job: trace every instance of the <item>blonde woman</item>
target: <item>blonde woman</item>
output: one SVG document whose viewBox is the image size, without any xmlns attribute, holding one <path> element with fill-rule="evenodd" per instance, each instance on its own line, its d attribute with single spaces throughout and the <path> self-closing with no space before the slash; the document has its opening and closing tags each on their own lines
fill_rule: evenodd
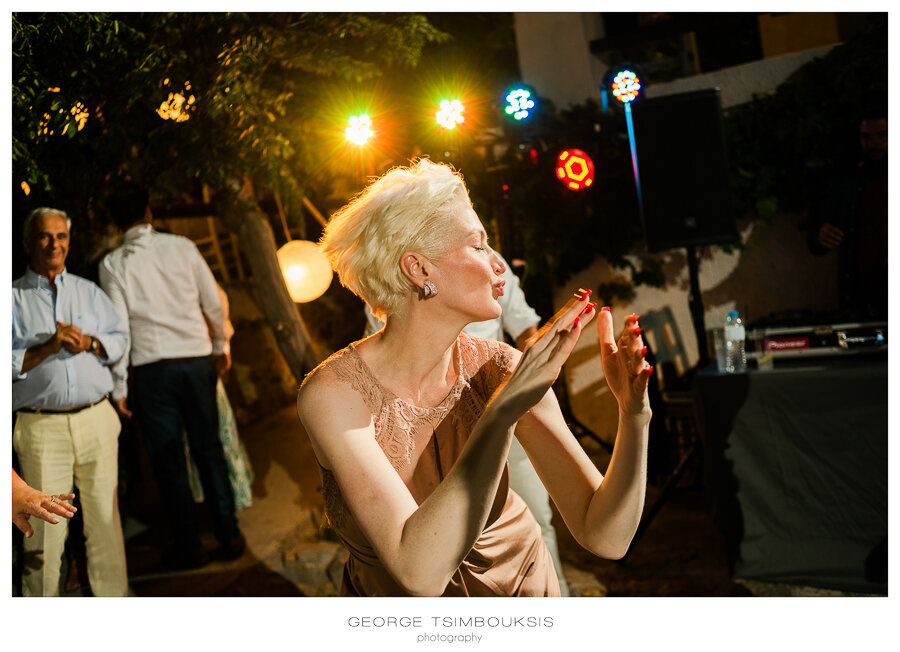
<svg viewBox="0 0 900 652">
<path fill-rule="evenodd" d="M 644 502 L 649 409 L 646 388 L 652 368 L 645 362 L 637 317 L 630 317 L 618 341 L 614 340 L 612 314 L 605 308 L 597 318 L 604 374 L 619 404 L 619 425 L 614 453 L 605 477 L 596 469 L 568 429 L 550 388 L 583 329 L 597 314 L 586 290 L 576 294 L 520 352 L 504 344 L 463 334 L 465 324 L 499 317 L 503 263 L 487 243 L 487 235 L 472 206 L 462 179 L 448 167 L 421 160 L 409 168 L 396 168 L 377 180 L 331 219 L 321 243 L 344 284 L 364 299 L 386 328 L 336 353 L 306 377 L 298 395 L 298 412 L 321 467 L 328 518 L 350 552 L 340 589 L 343 595 L 489 596 L 560 595 L 557 579 L 539 527 L 520 497 L 508 489 L 506 456 L 513 435 L 521 442 L 569 528 L 581 545 L 601 557 L 620 558 L 636 530 Z"/>
</svg>

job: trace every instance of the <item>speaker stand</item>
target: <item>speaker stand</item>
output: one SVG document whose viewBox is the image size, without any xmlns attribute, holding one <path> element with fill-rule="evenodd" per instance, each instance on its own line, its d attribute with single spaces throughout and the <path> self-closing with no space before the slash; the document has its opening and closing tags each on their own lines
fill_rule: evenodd
<svg viewBox="0 0 900 652">
<path fill-rule="evenodd" d="M 695 246 L 689 244 L 687 251 L 690 285 L 689 306 L 699 351 L 699 368 L 705 368 L 709 362 L 708 344 L 705 326 L 704 310 L 699 282 L 698 260 Z"/>
<path fill-rule="evenodd" d="M 622 564 L 627 563 L 631 553 L 675 487 L 694 458 L 699 452 L 699 442 L 696 438 L 690 442 L 687 450 L 680 460 L 676 467 L 667 477 L 659 494 L 653 503 L 644 514 L 626 553 L 618 562 Z"/>
<path fill-rule="evenodd" d="M 644 514 L 626 553 L 618 562 L 626 564 L 631 553 L 681 478 L 690 463 L 699 452 L 700 444 L 697 433 L 693 432 L 687 449 L 675 468 L 667 477 L 659 494 Z M 702 369 L 709 363 L 709 359 L 703 306 L 699 283 L 699 264 L 695 246 L 689 244 L 687 251 L 690 285 L 689 306 L 699 350 L 699 362 L 698 369 Z M 691 404 L 689 397 L 686 403 Z"/>
</svg>

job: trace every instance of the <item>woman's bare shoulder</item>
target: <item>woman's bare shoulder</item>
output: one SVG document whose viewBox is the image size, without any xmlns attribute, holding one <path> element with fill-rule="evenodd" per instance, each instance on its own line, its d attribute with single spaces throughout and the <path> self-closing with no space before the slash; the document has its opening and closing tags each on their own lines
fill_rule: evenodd
<svg viewBox="0 0 900 652">
<path fill-rule="evenodd" d="M 307 376 L 298 391 L 297 400 L 297 412 L 301 423 L 309 438 L 321 466 L 326 469 L 333 468 L 332 460 L 341 455 L 361 435 L 371 439 L 372 427 L 372 415 L 363 396 L 354 383 L 348 381 L 346 374 L 337 366 L 325 362 Z"/>
<path fill-rule="evenodd" d="M 298 391 L 297 402 L 301 418 L 305 409 L 314 409 L 318 410 L 347 401 L 356 402 L 362 402 L 362 398 L 348 375 L 347 370 L 349 363 L 347 356 L 352 355 L 349 347 L 328 358 L 305 377 Z"/>
</svg>

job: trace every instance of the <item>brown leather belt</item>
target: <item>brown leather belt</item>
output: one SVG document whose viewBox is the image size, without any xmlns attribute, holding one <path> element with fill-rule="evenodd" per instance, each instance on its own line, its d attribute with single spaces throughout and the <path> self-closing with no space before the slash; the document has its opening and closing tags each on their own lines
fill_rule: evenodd
<svg viewBox="0 0 900 652">
<path fill-rule="evenodd" d="M 24 407 L 18 408 L 15 412 L 21 412 L 39 414 L 74 414 L 95 406 L 110 398 L 108 393 L 94 403 L 68 408 L 55 409 L 55 408 Z"/>
</svg>

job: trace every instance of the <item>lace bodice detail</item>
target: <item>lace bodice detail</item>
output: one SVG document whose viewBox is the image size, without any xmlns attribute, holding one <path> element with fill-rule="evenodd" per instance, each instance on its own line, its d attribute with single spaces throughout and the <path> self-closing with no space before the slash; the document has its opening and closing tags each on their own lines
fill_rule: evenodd
<svg viewBox="0 0 900 652">
<path fill-rule="evenodd" d="M 514 350 L 506 344 L 461 333 L 457 341 L 455 353 L 459 374 L 450 391 L 440 403 L 432 407 L 415 406 L 396 396 L 382 385 L 360 355 L 353 344 L 330 357 L 308 376 L 304 383 L 317 373 L 331 373 L 351 386 L 363 399 L 373 418 L 375 438 L 384 453 L 401 477 L 409 478 L 418 459 L 417 450 L 427 445 L 438 426 L 443 423 L 442 429 L 449 428 L 463 444 L 480 417 L 488 400 L 511 370 Z M 327 514 L 333 526 L 339 527 L 344 518 L 345 506 L 335 479 L 330 471 L 323 469 L 323 487 Z"/>
<path fill-rule="evenodd" d="M 334 355 L 312 372 L 305 382 L 317 374 L 328 374 L 329 386 L 336 382 L 345 383 L 360 395 L 373 417 L 373 436 L 416 502 L 421 505 L 452 469 L 490 398 L 511 371 L 515 351 L 505 344 L 462 334 L 456 341 L 454 353 L 459 375 L 448 393 L 436 406 L 420 407 L 407 403 L 385 388 L 352 345 Z M 541 537 L 541 529 L 522 499 L 509 488 L 508 473 L 504 471 L 483 529 L 451 578 L 442 595 L 451 596 L 559 596 L 559 588 L 551 557 Z M 387 570 L 360 526 L 350 506 L 345 503 L 337 479 L 331 471 L 321 468 L 326 511 L 332 526 L 350 553 L 341 578 L 340 595 L 387 596 L 407 595 L 406 591 Z"/>
</svg>

